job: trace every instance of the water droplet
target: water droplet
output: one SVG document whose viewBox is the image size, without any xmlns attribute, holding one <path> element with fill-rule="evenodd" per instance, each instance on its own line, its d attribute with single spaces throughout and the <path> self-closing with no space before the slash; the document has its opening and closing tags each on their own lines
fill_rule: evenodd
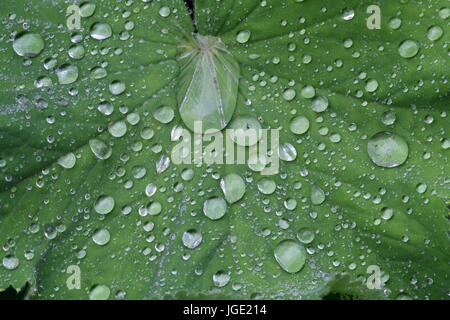
<svg viewBox="0 0 450 320">
<path fill-rule="evenodd" d="M 209 199 L 205 201 L 203 207 L 203 211 L 206 216 L 212 220 L 217 220 L 221 218 L 225 215 L 227 209 L 227 205 L 225 200 L 223 198 L 219 197 L 215 197 Z"/>
<path fill-rule="evenodd" d="M 309 244 L 310 243 L 314 240 L 315 236 L 314 232 L 308 228 L 305 227 L 305 228 L 300 229 L 297 233 L 297 239 L 301 242 L 305 244 Z"/>
<path fill-rule="evenodd" d="M 323 96 L 317 96 L 312 102 L 311 106 L 312 110 L 319 113 L 325 111 L 328 107 L 329 103 L 327 98 Z"/>
<path fill-rule="evenodd" d="M 295 160 L 297 156 L 297 152 L 294 146 L 287 142 L 282 144 L 279 147 L 279 156 L 281 160 L 288 161 L 288 162 L 293 161 Z"/>
<path fill-rule="evenodd" d="M 202 240 L 202 234 L 198 231 L 194 229 L 187 230 L 189 231 L 184 232 L 182 238 L 183 245 L 190 249 L 193 249 L 199 246 Z"/>
<path fill-rule="evenodd" d="M 388 25 L 391 29 L 395 30 L 399 29 L 402 23 L 402 20 L 399 18 L 393 18 L 389 21 Z"/>
<path fill-rule="evenodd" d="M 386 125 L 393 125 L 395 123 L 396 119 L 396 114 L 394 112 L 390 111 L 385 111 L 382 115 L 382 123 Z"/>
<path fill-rule="evenodd" d="M 107 244 L 110 240 L 110 234 L 108 230 L 106 229 L 97 229 L 92 237 L 92 240 L 98 245 L 102 246 Z"/>
<path fill-rule="evenodd" d="M 114 137 L 118 138 L 123 136 L 125 135 L 127 131 L 127 127 L 125 121 L 121 120 L 109 126 L 108 129 L 109 133 Z"/>
<path fill-rule="evenodd" d="M 68 51 L 68 54 L 72 59 L 79 60 L 83 58 L 85 54 L 85 50 L 83 46 L 81 45 L 75 45 L 71 47 L 70 47 Z"/>
<path fill-rule="evenodd" d="M 104 195 L 98 197 L 94 205 L 94 208 L 97 213 L 104 215 L 109 213 L 113 210 L 115 205 L 115 201 L 113 197 Z"/>
<path fill-rule="evenodd" d="M 417 54 L 419 50 L 419 46 L 417 42 L 412 40 L 404 40 L 400 45 L 398 50 L 401 57 L 406 58 L 411 58 L 417 55 Z"/>
<path fill-rule="evenodd" d="M 306 251 L 303 246 L 299 243 L 293 240 L 284 240 L 277 245 L 274 251 L 275 258 L 278 263 L 286 272 L 291 273 L 296 273 L 300 271 L 303 267 L 305 263 L 306 259 Z"/>
<path fill-rule="evenodd" d="M 441 27 L 437 26 L 433 26 L 429 28 L 427 34 L 428 39 L 432 41 L 435 41 L 441 38 L 443 34 L 443 31 Z"/>
<path fill-rule="evenodd" d="M 90 139 L 89 143 L 91 150 L 97 158 L 101 160 L 105 160 L 109 158 L 112 154 L 112 148 L 107 145 L 103 141 L 96 139 Z"/>
<path fill-rule="evenodd" d="M 115 80 L 109 84 L 109 91 L 114 95 L 119 95 L 123 93 L 125 91 L 126 87 L 125 83 L 119 80 Z"/>
<path fill-rule="evenodd" d="M 73 168 L 76 162 L 76 158 L 74 154 L 73 153 L 69 153 L 59 158 L 57 162 L 60 165 L 64 168 L 71 169 L 69 168 Z"/>
<path fill-rule="evenodd" d="M 272 180 L 268 178 L 263 178 L 257 183 L 258 189 L 261 193 L 268 195 L 273 193 L 275 191 L 276 187 L 276 183 Z"/>
<path fill-rule="evenodd" d="M 421 194 L 425 193 L 427 189 L 427 185 L 424 183 L 419 183 L 416 187 L 416 191 L 420 194 Z"/>
<path fill-rule="evenodd" d="M 151 203 L 150 203 L 148 207 L 147 208 L 148 213 L 152 216 L 154 216 L 159 215 L 162 211 L 162 206 L 160 202 L 156 201 Z"/>
<path fill-rule="evenodd" d="M 146 186 L 145 192 L 148 197 L 150 197 L 154 195 L 157 189 L 156 185 L 152 183 L 151 183 Z"/>
<path fill-rule="evenodd" d="M 342 18 L 347 21 L 352 20 L 354 18 L 355 14 L 354 10 L 351 8 L 345 7 L 347 8 L 342 9 L 341 14 Z"/>
<path fill-rule="evenodd" d="M 77 66 L 71 65 L 69 64 L 65 64 L 61 66 L 56 70 L 57 77 L 60 84 L 70 84 L 74 82 L 78 79 L 78 70 Z"/>
<path fill-rule="evenodd" d="M 371 93 L 372 92 L 376 91 L 378 87 L 378 84 L 377 80 L 373 79 L 371 79 L 367 81 L 365 88 L 366 91 Z"/>
<path fill-rule="evenodd" d="M 261 127 L 260 123 L 256 119 L 252 117 L 240 116 L 232 120 L 228 128 L 227 133 L 234 142 L 239 145 L 244 146 L 252 146 L 256 144 L 260 140 L 261 136 Z"/>
<path fill-rule="evenodd" d="M 95 11 L 96 7 L 96 5 L 92 3 L 88 2 L 84 2 L 80 7 L 80 16 L 84 18 L 87 18 L 93 15 Z"/>
<path fill-rule="evenodd" d="M 231 204 L 240 200 L 243 196 L 246 190 L 245 182 L 239 175 L 232 173 L 226 176 L 221 180 L 220 185 L 223 192 L 226 200 Z"/>
<path fill-rule="evenodd" d="M 2 263 L 5 268 L 9 270 L 13 270 L 17 268 L 19 264 L 19 259 L 16 257 L 12 255 L 8 255 L 4 257 Z"/>
<path fill-rule="evenodd" d="M 373 162 L 377 165 L 382 167 L 391 168 L 399 166 L 405 162 L 408 156 L 408 146 L 405 140 L 401 137 L 391 132 L 384 131 L 376 134 L 369 139 L 367 149 L 369 156 Z"/>
<path fill-rule="evenodd" d="M 301 89 L 301 94 L 303 98 L 307 99 L 311 99 L 315 97 L 315 88 L 313 86 L 309 85 L 306 86 Z"/>
<path fill-rule="evenodd" d="M 92 25 L 90 32 L 90 34 L 93 39 L 100 40 L 104 40 L 112 36 L 112 30 L 110 25 L 106 23 L 98 22 Z"/>
<path fill-rule="evenodd" d="M 303 116 L 298 116 L 291 120 L 290 125 L 290 130 L 295 134 L 303 134 L 308 131 L 310 124 L 309 119 Z"/>
<path fill-rule="evenodd" d="M 159 13 L 161 17 L 167 17 L 169 16 L 171 12 L 169 7 L 165 6 L 164 6 L 160 8 Z"/>
<path fill-rule="evenodd" d="M 33 57 L 37 56 L 41 53 L 45 46 L 44 41 L 39 34 L 29 33 L 25 33 L 20 35 L 15 38 L 13 44 L 13 48 L 17 55 L 25 57 Z"/>
<path fill-rule="evenodd" d="M 295 98 L 296 94 L 296 91 L 294 89 L 290 88 L 288 89 L 286 89 L 283 93 L 283 98 L 287 101 L 291 101 Z"/>
<path fill-rule="evenodd" d="M 244 30 L 239 32 L 238 33 L 236 37 L 236 41 L 242 44 L 247 43 L 251 36 L 251 32 L 248 30 Z"/>
<path fill-rule="evenodd" d="M 381 211 L 381 216 L 384 220 L 388 220 L 391 219 L 394 213 L 394 211 L 393 209 L 388 207 L 384 207 Z"/>
<path fill-rule="evenodd" d="M 222 287 L 226 286 L 229 282 L 231 278 L 229 274 L 223 271 L 217 271 L 213 276 L 213 280 L 214 284 L 218 287 Z"/>
<path fill-rule="evenodd" d="M 315 205 L 319 205 L 323 203 L 325 199 L 325 194 L 323 190 L 319 187 L 315 185 L 314 184 L 311 188 L 311 202 Z"/>
<path fill-rule="evenodd" d="M 174 109 L 168 106 L 161 106 L 159 107 L 153 111 L 153 117 L 158 121 L 164 124 L 170 123 L 173 120 L 174 116 Z"/>
<path fill-rule="evenodd" d="M 105 285 L 96 285 L 90 290 L 89 295 L 90 300 L 106 300 L 109 298 L 110 294 L 110 288 Z"/>
</svg>

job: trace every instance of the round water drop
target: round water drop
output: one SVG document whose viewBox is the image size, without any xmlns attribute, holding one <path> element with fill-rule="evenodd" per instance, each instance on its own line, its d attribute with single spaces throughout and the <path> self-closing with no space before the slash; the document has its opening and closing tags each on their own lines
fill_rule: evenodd
<svg viewBox="0 0 450 320">
<path fill-rule="evenodd" d="M 311 106 L 312 110 L 319 113 L 325 111 L 328 107 L 329 103 L 327 98 L 323 96 L 319 96 L 313 100 Z"/>
<path fill-rule="evenodd" d="M 323 190 L 319 187 L 315 185 L 313 185 L 311 189 L 311 193 L 310 198 L 311 196 L 311 201 L 314 205 L 318 205 L 322 204 L 325 200 L 325 194 Z"/>
<path fill-rule="evenodd" d="M 388 220 L 391 219 L 394 213 L 393 209 L 388 207 L 384 207 L 381 211 L 381 216 L 384 220 Z"/>
<path fill-rule="evenodd" d="M 104 101 L 100 103 L 97 108 L 98 111 L 107 116 L 112 114 L 114 110 L 114 106 L 110 103 L 106 101 Z"/>
<path fill-rule="evenodd" d="M 225 215 L 227 209 L 227 205 L 225 200 L 223 198 L 219 197 L 215 197 L 209 199 L 205 201 L 203 207 L 203 211 L 206 216 L 212 220 L 217 220 L 221 218 Z"/>
<path fill-rule="evenodd" d="M 83 58 L 85 54 L 85 50 L 83 46 L 78 44 L 79 45 L 75 45 L 69 48 L 68 53 L 68 54 L 72 59 L 79 60 Z"/>
<path fill-rule="evenodd" d="M 165 6 L 164 6 L 160 8 L 159 13 L 161 17 L 167 17 L 169 16 L 171 12 L 169 7 Z"/>
<path fill-rule="evenodd" d="M 115 201 L 113 197 L 104 195 L 98 197 L 94 205 L 94 208 L 97 213 L 104 215 L 109 213 L 113 210 L 115 205 Z"/>
<path fill-rule="evenodd" d="M 90 300 L 106 300 L 109 298 L 110 294 L 110 290 L 108 286 L 104 285 L 96 285 L 90 290 L 89 295 Z"/>
<path fill-rule="evenodd" d="M 92 3 L 88 2 L 84 2 L 80 7 L 80 16 L 84 18 L 87 18 L 93 15 L 95 11 L 96 7 L 96 5 Z"/>
<path fill-rule="evenodd" d="M 199 246 L 202 240 L 202 234 L 198 231 L 194 229 L 191 229 L 183 233 L 182 239 L 183 245 L 190 249 L 193 249 Z"/>
<path fill-rule="evenodd" d="M 342 9 L 341 14 L 342 18 L 347 21 L 352 20 L 354 18 L 355 14 L 354 10 L 351 8 L 345 7 L 347 8 Z"/>
<path fill-rule="evenodd" d="M 162 206 L 160 202 L 156 201 L 150 204 L 147 209 L 149 214 L 152 216 L 155 216 L 160 214 L 162 210 Z"/>
<path fill-rule="evenodd" d="M 127 131 L 126 121 L 121 120 L 109 126 L 108 129 L 109 133 L 114 137 L 118 137 L 117 138 L 124 136 Z"/>
<path fill-rule="evenodd" d="M 450 17 L 450 8 L 445 7 L 443 8 L 439 11 L 439 14 L 440 18 L 445 20 Z"/>
<path fill-rule="evenodd" d="M 416 187 L 416 191 L 420 194 L 426 193 L 425 192 L 427 189 L 427 185 L 424 183 L 419 183 Z"/>
<path fill-rule="evenodd" d="M 227 133 L 231 138 L 233 142 L 241 146 L 252 146 L 256 144 L 260 140 L 261 136 L 261 126 L 258 120 L 252 117 L 242 116 L 233 119 L 228 128 Z"/>
<path fill-rule="evenodd" d="M 59 158 L 57 162 L 60 165 L 64 168 L 68 169 L 73 168 L 76 162 L 76 158 L 74 154 L 73 153 L 69 153 Z"/>
<path fill-rule="evenodd" d="M 107 70 L 101 67 L 95 67 L 91 70 L 90 77 L 90 78 L 96 80 L 104 78 L 107 76 Z"/>
<path fill-rule="evenodd" d="M 308 131 L 310 124 L 309 119 L 303 116 L 298 116 L 291 120 L 290 125 L 290 130 L 295 134 L 299 134 L 297 135 L 303 134 Z"/>
<path fill-rule="evenodd" d="M 284 240 L 277 245 L 274 251 L 274 256 L 279 265 L 288 273 L 296 273 L 300 271 L 303 267 L 305 263 L 306 259 L 306 251 L 304 247 L 299 243 L 293 240 Z"/>
<path fill-rule="evenodd" d="M 170 123 L 173 119 L 175 114 L 173 108 L 172 108 L 168 106 L 161 106 L 159 107 L 153 111 L 153 117 L 158 121 L 164 124 Z"/>
<path fill-rule="evenodd" d="M 98 22 L 94 23 L 91 27 L 90 34 L 93 39 L 100 40 L 104 40 L 112 36 L 112 30 L 110 25 L 106 23 Z"/>
<path fill-rule="evenodd" d="M 246 186 L 244 181 L 238 174 L 232 173 L 226 176 L 221 180 L 220 185 L 223 192 L 226 200 L 231 204 L 236 202 L 240 200 L 244 195 L 246 190 Z"/>
<path fill-rule="evenodd" d="M 419 46 L 417 42 L 412 40 L 404 40 L 400 45 L 398 50 L 401 57 L 406 58 L 411 58 L 417 55 L 417 54 L 419 50 Z"/>
<path fill-rule="evenodd" d="M 70 84 L 74 82 L 78 79 L 78 70 L 77 66 L 72 65 L 68 64 L 64 64 L 56 70 L 56 73 L 58 78 L 58 82 L 61 84 Z"/>
<path fill-rule="evenodd" d="M 382 123 L 386 125 L 393 125 L 395 123 L 396 119 L 396 114 L 394 112 L 390 111 L 385 111 L 382 115 Z"/>
<path fill-rule="evenodd" d="M 301 93 L 302 97 L 306 99 L 310 99 L 314 98 L 315 94 L 315 88 L 313 86 L 309 85 L 308 85 L 303 88 L 302 87 Z"/>
<path fill-rule="evenodd" d="M 17 55 L 25 57 L 34 57 L 38 55 L 43 51 L 45 44 L 42 38 L 39 34 L 31 33 L 25 33 L 16 37 L 13 42 L 13 48 Z"/>
<path fill-rule="evenodd" d="M 284 200 L 284 205 L 286 209 L 291 211 L 295 209 L 297 206 L 297 201 L 295 199 L 291 198 Z"/>
<path fill-rule="evenodd" d="M 193 179 L 194 175 L 194 171 L 192 169 L 188 168 L 187 168 L 183 170 L 181 174 L 182 179 L 186 181 L 191 181 Z"/>
<path fill-rule="evenodd" d="M 394 18 L 389 21 L 388 25 L 391 29 L 395 30 L 399 29 L 402 23 L 402 20 L 399 18 Z"/>
<path fill-rule="evenodd" d="M 366 91 L 371 93 L 376 91 L 378 87 L 378 83 L 377 80 L 373 79 L 371 79 L 367 81 L 365 88 Z"/>
<path fill-rule="evenodd" d="M 283 93 L 283 98 L 287 101 L 291 101 L 295 98 L 296 94 L 296 91 L 294 89 L 290 88 L 288 89 L 286 89 Z"/>
<path fill-rule="evenodd" d="M 288 162 L 293 161 L 295 160 L 297 156 L 297 152 L 294 146 L 287 142 L 282 144 L 279 147 L 279 155 L 280 159 Z"/>
<path fill-rule="evenodd" d="M 433 26 L 429 28 L 427 34 L 428 39 L 432 41 L 435 41 L 441 38 L 443 34 L 443 31 L 441 27 L 437 26 Z"/>
<path fill-rule="evenodd" d="M 408 156 L 408 146 L 405 140 L 401 137 L 391 132 L 384 131 L 376 134 L 369 139 L 367 149 L 369 156 L 373 162 L 377 165 L 382 167 L 391 168 L 399 166 L 405 162 Z"/>
<path fill-rule="evenodd" d="M 92 240 L 98 245 L 102 246 L 107 244 L 110 240 L 110 234 L 108 230 L 106 229 L 97 229 L 92 237 Z"/>
<path fill-rule="evenodd" d="M 248 30 L 244 30 L 239 32 L 238 33 L 236 37 L 236 41 L 242 44 L 248 42 L 251 36 L 251 32 Z"/>
<path fill-rule="evenodd" d="M 112 154 L 112 148 L 110 147 L 104 142 L 98 139 L 93 139 L 89 140 L 90 149 L 98 159 L 103 160 L 105 160 L 109 158 Z"/>
<path fill-rule="evenodd" d="M 119 80 L 115 80 L 109 84 L 109 91 L 114 95 L 119 95 L 123 93 L 125 91 L 126 87 L 125 83 Z"/>
<path fill-rule="evenodd" d="M 8 255 L 4 257 L 2 263 L 4 267 L 8 270 L 13 270 L 17 268 L 19 264 L 19 259 L 16 257 L 12 255 Z"/>
<path fill-rule="evenodd" d="M 267 178 L 262 178 L 257 184 L 258 190 L 262 193 L 267 195 L 271 194 L 275 191 L 276 187 L 276 183 L 272 180 Z"/>
<path fill-rule="evenodd" d="M 305 227 L 305 228 L 300 229 L 297 233 L 297 239 L 301 242 L 305 244 L 309 244 L 310 243 L 314 240 L 315 236 L 314 232 L 308 228 Z"/>
<path fill-rule="evenodd" d="M 156 185 L 153 183 L 151 183 L 146 186 L 145 192 L 148 197 L 150 197 L 154 195 L 157 189 Z"/>
<path fill-rule="evenodd" d="M 223 271 L 217 271 L 213 276 L 213 280 L 214 284 L 218 287 L 222 287 L 226 286 L 229 282 L 231 278 L 229 274 Z"/>
</svg>

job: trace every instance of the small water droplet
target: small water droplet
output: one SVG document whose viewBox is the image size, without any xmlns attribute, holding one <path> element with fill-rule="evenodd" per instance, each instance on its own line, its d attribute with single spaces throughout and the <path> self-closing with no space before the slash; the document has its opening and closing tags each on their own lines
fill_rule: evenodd
<svg viewBox="0 0 450 320">
<path fill-rule="evenodd" d="M 299 243 L 293 240 L 284 240 L 275 247 L 274 254 L 275 258 L 278 263 L 286 272 L 291 273 L 296 273 L 300 271 L 303 267 L 305 263 L 306 259 L 306 251 L 303 246 Z"/>
<path fill-rule="evenodd" d="M 215 197 L 209 199 L 205 201 L 203 207 L 203 211 L 206 216 L 212 220 L 217 220 L 221 218 L 225 215 L 227 209 L 227 205 L 225 200 L 223 198 L 219 197 Z"/>
</svg>

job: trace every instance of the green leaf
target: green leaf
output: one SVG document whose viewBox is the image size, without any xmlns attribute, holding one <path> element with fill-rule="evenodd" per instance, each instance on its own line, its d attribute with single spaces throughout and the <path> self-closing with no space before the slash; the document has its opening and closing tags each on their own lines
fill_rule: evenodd
<svg viewBox="0 0 450 320">
<path fill-rule="evenodd" d="M 448 299 L 449 275 L 448 203 L 450 199 L 448 98 L 448 2 L 443 0 L 374 2 L 381 8 L 381 29 L 367 29 L 367 7 L 374 1 L 216 0 L 195 1 L 195 28 L 183 0 L 98 2 L 83 9 L 80 31 L 69 31 L 66 1 L 4 0 L 1 5 L 0 40 L 0 245 L 0 289 L 19 288 L 30 282 L 28 298 L 103 299 L 219 298 L 316 299 L 332 294 L 362 299 L 379 298 Z M 281 162 L 277 175 L 264 176 L 251 164 L 174 164 L 170 157 L 172 150 L 179 142 L 176 131 L 190 125 L 179 111 L 180 85 L 191 79 L 179 58 L 180 46 L 189 42 L 193 31 L 222 41 L 227 51 L 225 59 L 240 71 L 238 92 L 230 90 L 230 115 L 233 127 L 279 129 Z M 381 289 L 369 289 L 372 274 L 367 267 L 375 265 L 381 270 Z M 80 267 L 80 289 L 68 287 L 74 265 Z M 29 39 L 16 40 L 28 33 Z"/>
</svg>

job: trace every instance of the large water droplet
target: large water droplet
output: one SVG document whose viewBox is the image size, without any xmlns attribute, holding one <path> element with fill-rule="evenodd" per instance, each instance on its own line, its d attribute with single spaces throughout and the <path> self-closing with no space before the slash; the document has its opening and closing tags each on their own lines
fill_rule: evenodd
<svg viewBox="0 0 450 320">
<path fill-rule="evenodd" d="M 94 205 L 94 208 L 97 213 L 104 215 L 110 213 L 113 209 L 115 205 L 115 201 L 113 197 L 104 195 L 103 195 L 99 197 L 98 197 Z"/>
<path fill-rule="evenodd" d="M 71 169 L 69 168 L 73 168 L 76 162 L 76 158 L 74 154 L 73 153 L 69 153 L 59 158 L 57 162 L 60 165 L 64 168 Z"/>
<path fill-rule="evenodd" d="M 291 120 L 290 125 L 290 130 L 295 134 L 303 134 L 308 131 L 310 124 L 309 119 L 303 116 L 298 116 Z"/>
<path fill-rule="evenodd" d="M 199 246 L 202 240 L 202 236 L 200 232 L 194 229 L 187 230 L 189 231 L 184 232 L 182 238 L 183 245 L 190 249 L 193 249 Z"/>
<path fill-rule="evenodd" d="M 78 70 L 77 66 L 72 65 L 68 64 L 64 64 L 56 70 L 57 77 L 60 84 L 70 84 L 74 82 L 78 79 Z"/>
<path fill-rule="evenodd" d="M 404 40 L 400 45 L 398 50 L 401 57 L 406 58 L 411 58 L 415 56 L 418 52 L 419 50 L 419 46 L 417 42 L 412 40 Z"/>
<path fill-rule="evenodd" d="M 98 22 L 92 25 L 90 32 L 91 37 L 94 39 L 99 40 L 103 40 L 109 38 L 112 34 L 112 30 L 110 25 L 106 23 Z"/>
<path fill-rule="evenodd" d="M 89 143 L 91 150 L 97 158 L 101 160 L 105 160 L 109 158 L 112 154 L 112 148 L 110 147 L 104 142 L 98 139 L 90 139 Z"/>
<path fill-rule="evenodd" d="M 303 267 L 305 263 L 306 259 L 306 251 L 303 246 L 299 243 L 293 240 L 284 240 L 277 245 L 274 251 L 274 255 L 276 260 L 283 269 L 287 272 L 292 273 L 296 273 L 300 271 Z"/>
<path fill-rule="evenodd" d="M 212 220 L 217 220 L 221 218 L 225 215 L 227 209 L 227 205 L 225 200 L 223 198 L 219 197 L 215 197 L 209 199 L 205 201 L 203 207 L 203 211 L 206 216 Z"/>
<path fill-rule="evenodd" d="M 405 140 L 401 137 L 391 132 L 385 131 L 376 134 L 369 139 L 367 149 L 369 156 L 373 162 L 377 165 L 382 167 L 391 168 L 399 166 L 405 162 L 408 156 L 408 146 Z"/>
<path fill-rule="evenodd" d="M 110 288 L 105 285 L 96 285 L 90 290 L 89 295 L 90 300 L 106 300 L 109 298 L 110 294 Z"/>
<path fill-rule="evenodd" d="M 242 44 L 248 42 L 249 38 L 250 40 L 251 32 L 248 30 L 244 30 L 239 32 L 238 33 L 236 37 L 236 41 Z"/>
<path fill-rule="evenodd" d="M 223 192 L 226 200 L 231 204 L 240 200 L 243 196 L 246 190 L 245 182 L 239 175 L 232 173 L 226 176 L 221 180 L 220 185 Z"/>
<path fill-rule="evenodd" d="M 213 276 L 213 281 L 215 285 L 219 287 L 223 287 L 227 285 L 229 282 L 231 278 L 229 274 L 223 271 L 217 271 Z"/>
<path fill-rule="evenodd" d="M 13 46 L 14 51 L 20 56 L 29 57 L 34 57 L 40 54 L 44 48 L 45 44 L 43 39 L 39 34 L 29 33 L 24 34 L 20 35 L 14 39 Z"/>
<path fill-rule="evenodd" d="M 315 205 L 319 205 L 323 203 L 325 199 L 325 194 L 323 190 L 319 187 L 315 185 L 314 184 L 311 188 L 311 202 Z"/>
<path fill-rule="evenodd" d="M 12 255 L 8 255 L 4 257 L 2 263 L 5 268 L 9 270 L 13 270 L 17 268 L 19 264 L 19 259 L 16 257 Z"/>
<path fill-rule="evenodd" d="M 329 103 L 327 98 L 323 96 L 317 96 L 312 102 L 311 106 L 312 110 L 319 113 L 325 111 L 328 107 Z"/>
<path fill-rule="evenodd" d="M 102 246 L 107 244 L 110 240 L 110 234 L 108 230 L 106 229 L 97 229 L 92 237 L 93 241 L 98 245 Z"/>
<path fill-rule="evenodd" d="M 260 140 L 261 136 L 261 126 L 258 120 L 252 117 L 242 116 L 236 118 L 232 120 L 226 132 L 236 144 L 243 146 L 252 146 L 256 144 Z"/>
</svg>

